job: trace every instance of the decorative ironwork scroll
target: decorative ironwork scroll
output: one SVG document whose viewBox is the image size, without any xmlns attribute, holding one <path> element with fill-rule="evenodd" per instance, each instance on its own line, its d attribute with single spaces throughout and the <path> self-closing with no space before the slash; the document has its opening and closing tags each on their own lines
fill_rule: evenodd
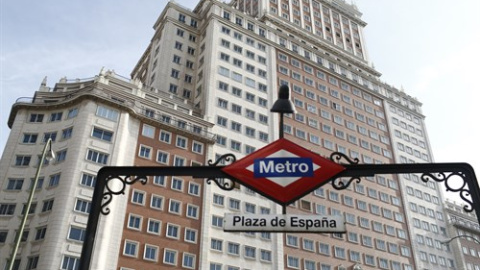
<svg viewBox="0 0 480 270">
<path fill-rule="evenodd" d="M 359 184 L 361 180 L 360 177 L 351 177 L 350 179 L 338 178 L 333 179 L 332 181 L 332 185 L 335 189 L 340 190 L 342 190 L 347 189 L 352 182 L 355 181 Z M 330 160 L 336 163 L 344 165 L 345 164 L 347 164 L 341 161 L 345 161 L 350 165 L 359 163 L 359 159 L 357 158 L 351 159 L 346 155 L 340 152 L 333 152 L 330 156 Z"/>
<path fill-rule="evenodd" d="M 439 172 L 435 173 L 424 173 L 421 177 L 422 181 L 426 182 L 430 179 L 437 182 L 444 182 L 447 192 L 458 192 L 460 197 L 467 204 L 463 206 L 465 212 L 471 212 L 474 210 L 473 203 L 467 181 L 466 182 L 466 177 L 465 173 L 461 172 L 452 172 L 450 173 Z M 457 181 L 459 177 L 463 181 L 458 188 L 453 187 L 452 182 Z"/>
<path fill-rule="evenodd" d="M 211 184 L 212 180 L 220 189 L 227 191 L 232 191 L 235 187 L 235 182 L 229 178 L 226 182 L 224 178 L 209 177 L 205 180 L 207 184 Z M 221 156 L 214 162 L 211 160 L 208 161 L 208 165 L 211 166 L 218 166 L 219 164 L 223 165 L 227 163 L 231 164 L 232 163 L 236 161 L 236 159 L 235 155 L 231 154 L 226 154 Z"/>
<path fill-rule="evenodd" d="M 101 206 L 101 212 L 103 215 L 107 215 L 110 213 L 110 209 L 108 207 L 112 200 L 114 195 L 126 194 L 125 192 L 127 185 L 131 185 L 137 182 L 141 182 L 144 186 L 147 182 L 147 176 L 143 175 L 139 176 L 126 176 L 115 175 L 105 178 L 106 185 L 105 183 L 105 191 L 103 194 L 103 200 Z M 115 188 L 115 183 L 119 183 L 122 184 L 119 189 Z M 116 182 L 112 184 L 112 181 Z"/>
<path fill-rule="evenodd" d="M 330 156 L 330 160 L 339 164 L 345 164 L 340 161 L 344 160 L 348 162 L 348 164 L 357 164 L 359 163 L 359 159 L 357 158 L 351 159 L 346 155 L 340 152 L 333 152 Z"/>
</svg>

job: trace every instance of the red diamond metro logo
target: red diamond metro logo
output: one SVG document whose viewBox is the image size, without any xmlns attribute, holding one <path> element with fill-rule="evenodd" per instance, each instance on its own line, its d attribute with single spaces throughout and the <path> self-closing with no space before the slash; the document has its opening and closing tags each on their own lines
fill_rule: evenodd
<svg viewBox="0 0 480 270">
<path fill-rule="evenodd" d="M 222 169 L 226 174 L 231 176 L 242 184 L 278 203 L 283 205 L 287 205 L 291 203 L 329 181 L 333 177 L 346 168 L 306 149 L 286 139 L 282 138 L 227 166 Z"/>
</svg>

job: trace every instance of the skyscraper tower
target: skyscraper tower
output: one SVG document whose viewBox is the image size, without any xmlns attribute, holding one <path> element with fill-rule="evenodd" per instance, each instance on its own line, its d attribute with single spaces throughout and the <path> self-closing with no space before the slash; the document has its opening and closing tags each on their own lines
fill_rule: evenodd
<svg viewBox="0 0 480 270">
<path fill-rule="evenodd" d="M 39 188 L 35 202 L 40 206 L 32 212 L 26 238 L 17 264 L 20 269 L 76 269 L 96 172 L 103 165 L 170 165 L 177 166 L 203 164 L 231 152 L 239 159 L 278 139 L 278 116 L 269 112 L 281 85 L 289 85 L 297 113 L 286 116 L 283 128 L 286 138 L 326 158 L 333 152 L 343 153 L 354 163 L 432 162 L 432 157 L 419 101 L 380 80 L 381 74 L 369 64 L 363 32 L 365 24 L 356 6 L 340 0 L 260 1 L 239 0 L 228 3 L 211 0 L 201 0 L 192 11 L 170 1 L 155 22 L 153 37 L 132 72 L 130 81 L 123 80 L 110 71 L 103 71 L 93 79 L 74 82 L 61 81 L 52 90 L 43 85 L 31 103 L 18 102 L 14 105 L 9 121 L 12 130 L 0 164 L 1 177 L 0 216 L 10 224 L 0 230 L 0 239 L 4 243 L 12 242 L 27 189 L 25 174 L 31 176 L 42 139 L 55 137 L 54 148 L 62 159 L 44 169 L 44 185 Z M 288 214 L 344 215 L 347 225 L 347 234 L 257 233 L 227 233 L 222 230 L 225 213 L 280 214 L 281 207 L 240 184 L 232 191 L 226 191 L 197 179 L 168 177 L 150 177 L 147 184 L 128 188 L 125 196 L 115 198 L 110 214 L 102 219 L 91 269 L 153 269 L 164 268 L 207 269 L 339 269 L 455 269 L 454 255 L 438 242 L 448 237 L 440 192 L 435 182 L 423 183 L 417 175 L 378 175 L 353 182 L 346 190 L 338 190 L 327 184 L 287 207 Z M 5 243 L 1 248 L 2 259 L 9 254 L 10 246 Z"/>
</svg>

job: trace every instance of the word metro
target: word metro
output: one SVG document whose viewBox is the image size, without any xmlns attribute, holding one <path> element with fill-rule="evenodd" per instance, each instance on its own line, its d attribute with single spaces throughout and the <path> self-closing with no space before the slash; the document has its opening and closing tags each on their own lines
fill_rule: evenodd
<svg viewBox="0 0 480 270">
<path fill-rule="evenodd" d="M 313 163 L 311 158 L 285 157 L 281 158 L 270 158 L 254 159 L 254 177 L 259 178 L 266 177 L 309 177 L 313 176 Z"/>
</svg>

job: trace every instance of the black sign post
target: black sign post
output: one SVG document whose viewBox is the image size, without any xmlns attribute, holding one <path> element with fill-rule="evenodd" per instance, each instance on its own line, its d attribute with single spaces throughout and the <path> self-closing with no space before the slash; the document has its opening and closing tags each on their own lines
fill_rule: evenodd
<svg viewBox="0 0 480 270">
<path fill-rule="evenodd" d="M 115 195 L 125 194 L 126 186 L 139 182 L 146 185 L 147 176 L 190 176 L 194 178 L 204 178 L 208 184 L 214 181 L 222 190 L 233 190 L 236 182 L 245 184 L 243 182 L 224 172 L 225 163 L 235 164 L 237 158 L 232 154 L 226 154 L 214 162 L 209 161 L 207 166 L 157 167 L 137 167 L 133 166 L 121 167 L 104 167 L 97 173 L 97 182 L 95 187 L 80 260 L 79 270 L 89 270 L 100 214 L 107 215 L 111 212 L 108 206 Z M 285 211 L 286 206 L 311 192 L 320 186 L 330 181 L 334 189 L 341 190 L 348 188 L 351 183 L 355 181 L 359 183 L 362 177 L 369 177 L 381 174 L 398 174 L 419 173 L 423 182 L 431 181 L 444 182 L 447 192 L 458 192 L 461 199 L 465 202 L 464 211 L 469 212 L 475 211 L 480 224 L 480 189 L 472 166 L 466 163 L 432 163 L 410 164 L 360 164 L 358 159 L 351 159 L 343 153 L 333 152 L 330 157 L 331 161 L 342 165 L 346 169 L 327 180 L 286 201 L 279 201 L 253 186 L 248 186 L 260 194 L 280 204 Z M 271 111 L 280 113 L 281 124 L 280 129 L 280 137 L 283 137 L 283 114 L 295 112 L 289 104 L 289 90 L 287 86 L 281 86 L 278 99 Z M 112 184 L 119 181 L 121 185 L 120 190 L 114 189 Z M 459 186 L 458 181 L 463 181 Z M 281 109 L 284 105 L 287 109 Z"/>
</svg>

